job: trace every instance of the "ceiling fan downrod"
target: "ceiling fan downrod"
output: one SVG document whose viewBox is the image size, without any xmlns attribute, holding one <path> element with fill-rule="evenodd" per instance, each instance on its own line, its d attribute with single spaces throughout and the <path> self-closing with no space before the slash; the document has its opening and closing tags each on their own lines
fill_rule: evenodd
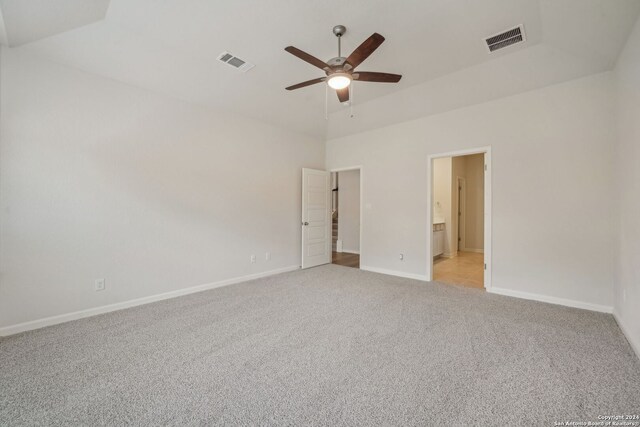
<svg viewBox="0 0 640 427">
<path fill-rule="evenodd" d="M 346 32 L 346 27 L 342 25 L 337 25 L 333 27 L 333 31 L 334 35 L 338 38 L 338 57 L 341 57 L 341 38 Z"/>
</svg>

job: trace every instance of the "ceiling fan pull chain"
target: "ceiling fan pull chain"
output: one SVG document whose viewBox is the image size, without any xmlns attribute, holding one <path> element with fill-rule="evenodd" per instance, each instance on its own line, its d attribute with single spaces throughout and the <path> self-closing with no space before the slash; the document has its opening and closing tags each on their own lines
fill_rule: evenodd
<svg viewBox="0 0 640 427">
<path fill-rule="evenodd" d="M 328 85 L 325 85 L 325 120 L 328 120 Z"/>
<path fill-rule="evenodd" d="M 355 84 L 351 84 L 350 87 L 350 102 L 349 100 L 350 106 L 350 118 L 354 118 L 353 107 L 354 98 L 353 94 L 354 92 L 354 88 Z"/>
</svg>

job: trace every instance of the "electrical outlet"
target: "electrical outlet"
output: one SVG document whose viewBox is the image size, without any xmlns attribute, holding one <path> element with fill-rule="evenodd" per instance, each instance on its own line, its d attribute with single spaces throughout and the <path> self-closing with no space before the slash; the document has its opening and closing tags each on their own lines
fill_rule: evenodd
<svg viewBox="0 0 640 427">
<path fill-rule="evenodd" d="M 271 254 L 270 252 L 266 252 L 265 255 L 265 260 L 267 261 L 271 260 Z"/>
<path fill-rule="evenodd" d="M 399 254 L 399 259 L 402 261 L 404 261 L 404 254 L 402 253 Z"/>
<path fill-rule="evenodd" d="M 250 262 L 253 264 L 256 263 L 256 255 L 254 254 L 252 254 L 250 258 Z"/>
<path fill-rule="evenodd" d="M 95 292 L 96 291 L 101 291 L 105 290 L 105 279 L 96 279 L 94 283 Z"/>
</svg>

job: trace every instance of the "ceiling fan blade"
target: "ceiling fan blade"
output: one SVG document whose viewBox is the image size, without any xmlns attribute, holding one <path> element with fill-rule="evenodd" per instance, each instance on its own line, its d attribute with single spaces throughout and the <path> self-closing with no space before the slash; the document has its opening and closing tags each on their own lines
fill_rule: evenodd
<svg viewBox="0 0 640 427">
<path fill-rule="evenodd" d="M 340 102 L 343 103 L 349 101 L 349 88 L 347 87 L 345 88 L 336 90 L 337 95 Z"/>
<path fill-rule="evenodd" d="M 384 41 L 386 39 L 381 35 L 377 33 L 374 33 L 357 48 L 353 51 L 346 61 L 354 68 L 355 68 L 371 55 Z"/>
<path fill-rule="evenodd" d="M 317 67 L 324 70 L 331 69 L 329 65 L 317 58 L 303 51 L 292 46 L 288 46 L 284 50 L 308 63 Z"/>
<path fill-rule="evenodd" d="M 324 78 L 319 78 L 307 81 L 290 86 L 284 89 L 289 90 L 293 90 L 308 86 L 322 82 L 326 80 L 325 76 Z"/>
<path fill-rule="evenodd" d="M 353 75 L 354 80 L 361 81 L 370 82 L 374 82 L 395 83 L 399 82 L 402 77 L 402 75 L 393 74 L 389 73 L 371 72 L 354 72 Z"/>
</svg>

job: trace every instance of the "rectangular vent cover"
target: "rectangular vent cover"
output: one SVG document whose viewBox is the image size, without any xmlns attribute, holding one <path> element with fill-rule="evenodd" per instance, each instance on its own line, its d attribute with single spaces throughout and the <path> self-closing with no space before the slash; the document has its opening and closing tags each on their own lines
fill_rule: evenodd
<svg viewBox="0 0 640 427">
<path fill-rule="evenodd" d="M 486 45 L 490 53 L 517 43 L 523 42 L 526 40 L 523 26 L 522 25 L 495 35 L 485 39 Z"/>
<path fill-rule="evenodd" d="M 227 52 L 224 52 L 219 55 L 217 59 L 222 62 L 242 72 L 246 72 L 253 68 L 254 64 L 249 63 Z"/>
</svg>

